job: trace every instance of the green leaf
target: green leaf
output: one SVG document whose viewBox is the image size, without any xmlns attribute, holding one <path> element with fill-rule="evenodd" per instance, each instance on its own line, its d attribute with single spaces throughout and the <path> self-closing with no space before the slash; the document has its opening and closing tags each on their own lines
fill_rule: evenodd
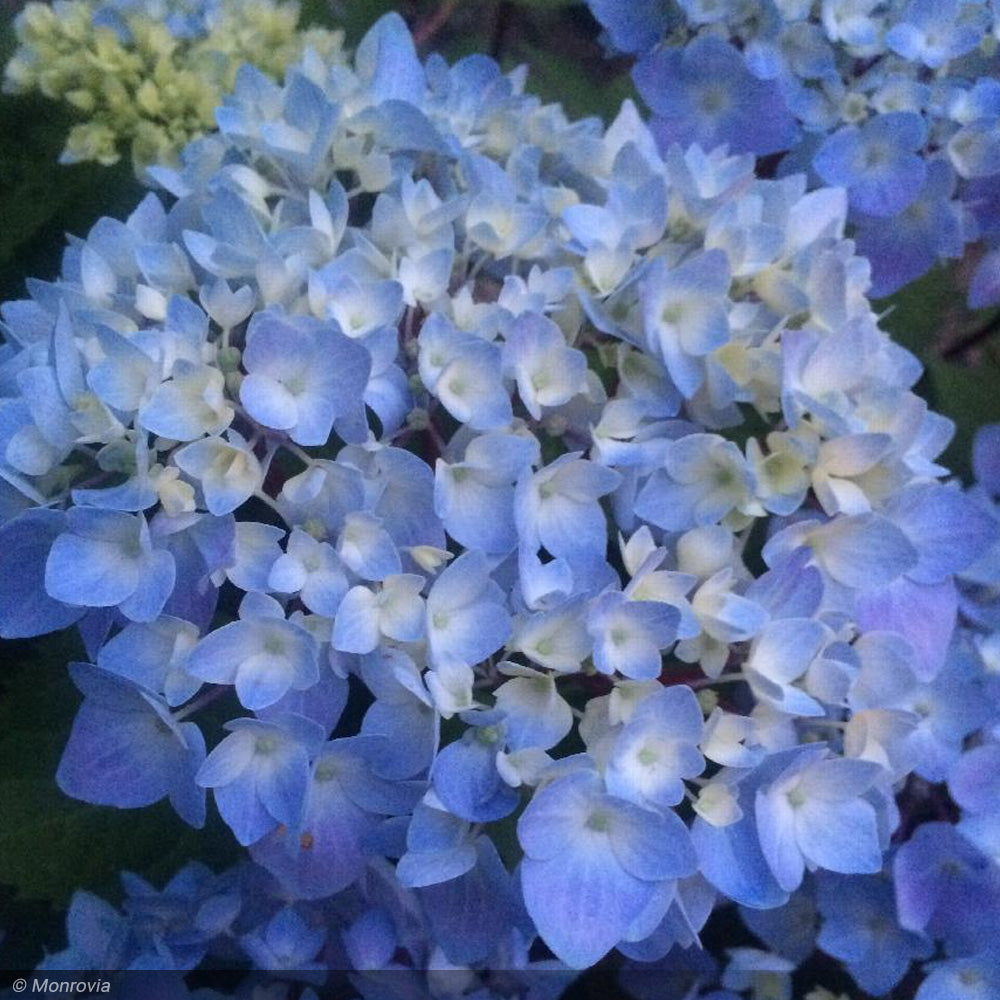
<svg viewBox="0 0 1000 1000">
<path fill-rule="evenodd" d="M 624 99 L 636 96 L 631 80 L 627 73 L 608 73 L 603 65 L 600 72 L 571 57 L 548 50 L 524 44 L 518 46 L 504 62 L 504 70 L 510 70 L 522 62 L 529 65 L 528 89 L 548 102 L 561 103 L 569 116 L 575 118 L 598 114 L 607 124 L 617 115 Z"/>
<path fill-rule="evenodd" d="M 964 294 L 958 289 L 952 269 L 936 267 L 919 279 L 909 284 L 893 295 L 874 304 L 876 309 L 885 314 L 880 324 L 892 337 L 894 341 L 904 346 L 924 361 L 931 357 L 942 335 L 948 315 Z"/>
<path fill-rule="evenodd" d="M 936 267 L 877 306 L 880 310 L 889 309 L 880 322 L 894 340 L 912 351 L 924 364 L 926 373 L 917 388 L 935 410 L 952 420 L 956 427 L 954 438 L 940 459 L 941 463 L 966 481 L 971 481 L 971 448 L 976 429 L 983 424 L 1000 420 L 1000 396 L 996 393 L 1000 379 L 1000 364 L 987 354 L 975 367 L 942 359 L 939 353 L 946 335 L 958 325 L 975 328 L 977 315 L 964 308 L 965 296 L 954 267 Z"/>
<path fill-rule="evenodd" d="M 967 482 L 971 482 L 971 447 L 976 430 L 983 424 L 1000 421 L 1000 367 L 995 360 L 989 358 L 976 367 L 966 367 L 935 358 L 928 363 L 929 395 L 933 407 L 954 421 L 956 425 L 955 436 L 940 461 Z"/>
<path fill-rule="evenodd" d="M 25 277 L 51 277 L 58 271 L 67 233 L 84 234 L 101 215 L 127 216 L 144 194 L 126 161 L 109 168 L 96 164 L 62 165 L 57 162 L 72 120 L 61 105 L 35 96 L 1 96 L 0 101 L 0 133 L 8 138 L 0 147 L 0 203 L 3 207 L 3 223 L 0 227 L 0 301 L 23 295 Z"/>
<path fill-rule="evenodd" d="M 76 643 L 67 635 L 39 641 L 5 644 L 5 667 L 0 679 L 0 804 L 0 886 L 8 886 L 20 898 L 47 900 L 63 905 L 77 888 L 85 888 L 111 899 L 119 897 L 118 873 L 131 870 L 160 885 L 193 857 L 218 868 L 231 863 L 239 856 L 231 835 L 214 812 L 204 831 L 193 830 L 180 820 L 166 801 L 141 810 L 120 810 L 77 802 L 64 796 L 55 783 L 54 775 L 81 697 L 67 674 L 66 662 L 82 657 Z"/>
<path fill-rule="evenodd" d="M 12 19 L 0 23 L 0 66 L 6 66 L 6 64 L 13 54 L 17 47 L 17 41 Z"/>
<path fill-rule="evenodd" d="M 394 0 L 308 0 L 303 5 L 304 15 L 324 9 L 322 16 L 315 14 L 318 24 L 342 29 L 346 32 L 347 44 L 355 46 L 371 26 L 383 15 L 395 9 L 399 6 Z"/>
<path fill-rule="evenodd" d="M 0 96 L 0 129 L 6 137 L 17 137 L 15 141 L 7 140 L 0 149 L 0 195 L 3 199 L 4 223 L 0 233 L 0 263 L 9 259 L 18 245 L 31 235 L 49 218 L 67 195 L 60 185 L 58 158 L 69 128 L 69 122 L 59 105 L 36 98 Z"/>
<path fill-rule="evenodd" d="M 321 27 L 335 29 L 342 26 L 335 15 L 332 4 L 327 0 L 303 0 L 300 4 L 300 25 L 307 27 Z"/>
</svg>

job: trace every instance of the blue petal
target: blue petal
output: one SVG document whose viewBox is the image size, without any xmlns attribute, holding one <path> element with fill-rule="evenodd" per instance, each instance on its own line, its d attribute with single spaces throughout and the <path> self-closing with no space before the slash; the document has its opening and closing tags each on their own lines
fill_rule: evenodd
<svg viewBox="0 0 1000 1000">
<path fill-rule="evenodd" d="M 475 843 L 477 862 L 473 868 L 459 877 L 419 889 L 417 895 L 430 922 L 435 941 L 439 942 L 449 961 L 457 965 L 467 965 L 486 960 L 515 923 L 518 908 L 513 894 L 512 877 L 506 870 L 489 838 L 482 836 Z"/>
<path fill-rule="evenodd" d="M 656 884 L 638 879 L 623 871 L 605 844 L 591 845 L 567 843 L 562 855 L 543 862 L 527 857 L 522 861 L 520 871 L 525 905 L 543 940 L 562 961 L 574 968 L 586 968 L 596 963 L 624 936 L 633 920 L 643 911 L 655 892 Z"/>
<path fill-rule="evenodd" d="M 463 740 L 450 744 L 439 753 L 433 767 L 433 787 L 439 798 L 449 811 L 470 822 L 487 822 L 500 819 L 512 812 L 518 801 L 518 793 L 503 782 L 497 770 L 495 760 L 498 746 L 481 742 L 476 734 L 469 740 Z"/>
<path fill-rule="evenodd" d="M 67 606 L 49 596 L 45 588 L 45 569 L 51 545 L 63 530 L 65 521 L 62 512 L 46 509 L 33 509 L 24 512 L 0 528 L 0 577 L 5 582 L 0 589 L 0 636 L 7 639 L 30 637 L 62 629 L 78 620 L 85 613 L 82 607 Z"/>
<path fill-rule="evenodd" d="M 375 23 L 359 44 L 355 56 L 355 64 L 360 77 L 368 80 L 371 93 L 376 102 L 397 99 L 419 105 L 426 88 L 424 71 L 417 56 L 412 36 L 400 14 L 394 12 L 385 15 Z"/>
</svg>

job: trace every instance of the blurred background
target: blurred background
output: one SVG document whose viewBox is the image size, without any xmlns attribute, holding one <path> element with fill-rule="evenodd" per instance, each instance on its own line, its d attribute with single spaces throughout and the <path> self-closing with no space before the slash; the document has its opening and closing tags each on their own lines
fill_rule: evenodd
<svg viewBox="0 0 1000 1000">
<path fill-rule="evenodd" d="M 56 788 L 53 776 L 80 697 L 67 676 L 65 663 L 82 655 L 71 635 L 40 641 L 4 644 L 0 686 L 0 966 L 28 969 L 42 957 L 42 945 L 61 947 L 65 906 L 72 891 L 83 887 L 114 901 L 120 896 L 116 874 L 125 867 L 158 884 L 191 856 L 219 868 L 235 859 L 235 846 L 219 822 L 196 832 L 183 825 L 165 802 L 148 809 L 124 813 L 69 801 Z M 570 115 L 612 118 L 623 99 L 634 96 L 628 59 L 606 58 L 598 25 L 582 2 L 569 0 L 303 0 L 303 23 L 344 29 L 350 47 L 381 14 L 395 9 L 407 19 L 423 52 L 440 51 L 451 60 L 472 52 L 487 52 L 508 69 L 526 63 L 529 89 L 548 101 L 560 101 Z M 126 215 L 143 194 L 126 159 L 111 168 L 92 164 L 64 166 L 57 162 L 70 123 L 64 107 L 36 96 L 0 95 L 0 301 L 23 297 L 26 277 L 49 278 L 57 272 L 66 234 L 84 234 L 101 215 Z M 979 424 L 1000 420 L 1000 310 L 970 312 L 965 305 L 965 287 L 976 257 L 969 254 L 962 263 L 936 269 L 892 298 L 878 303 L 886 330 L 921 358 L 926 373 L 917 390 L 957 424 L 955 438 L 943 460 L 967 481 L 971 438 Z M 22 4 L 16 0 L 0 0 L 0 63 L 5 63 L 14 48 L 12 21 Z M 608 970 L 598 969 L 572 990 L 576 997 L 616 997 Z M 811 982 L 846 989 L 835 969 L 806 969 Z M 732 946 L 733 925 L 721 923 L 709 933 Z M 906 983 L 893 996 L 901 999 L 912 994 Z"/>
</svg>

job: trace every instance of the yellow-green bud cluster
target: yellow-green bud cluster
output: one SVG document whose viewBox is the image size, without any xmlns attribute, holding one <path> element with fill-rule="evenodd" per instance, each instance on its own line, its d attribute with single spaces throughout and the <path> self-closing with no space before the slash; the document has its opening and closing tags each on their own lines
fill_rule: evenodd
<svg viewBox="0 0 1000 1000">
<path fill-rule="evenodd" d="M 127 31 L 120 32 L 94 19 L 98 0 L 60 0 L 53 5 L 31 1 L 15 21 L 19 46 L 6 68 L 4 90 L 19 93 L 34 91 L 70 106 L 81 121 L 71 128 L 62 156 L 62 162 L 95 161 L 108 166 L 125 154 L 129 155 L 139 177 L 150 163 L 175 163 L 179 150 L 191 139 L 215 128 L 214 114 L 223 96 L 232 89 L 237 71 L 246 62 L 277 78 L 310 47 L 329 61 L 339 62 L 343 33 L 316 28 L 299 30 L 299 6 L 274 0 L 233 0 L 220 6 L 202 37 L 176 38 L 162 19 L 138 10 L 124 11 L 120 19 Z"/>
</svg>

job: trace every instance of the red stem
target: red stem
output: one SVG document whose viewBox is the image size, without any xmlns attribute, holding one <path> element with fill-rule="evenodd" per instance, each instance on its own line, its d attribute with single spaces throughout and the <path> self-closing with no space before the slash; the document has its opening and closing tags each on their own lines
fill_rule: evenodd
<svg viewBox="0 0 1000 1000">
<path fill-rule="evenodd" d="M 415 44 L 421 46 L 431 39 L 448 21 L 458 5 L 458 0 L 443 0 L 440 6 L 426 19 L 414 29 L 413 36 Z"/>
</svg>

